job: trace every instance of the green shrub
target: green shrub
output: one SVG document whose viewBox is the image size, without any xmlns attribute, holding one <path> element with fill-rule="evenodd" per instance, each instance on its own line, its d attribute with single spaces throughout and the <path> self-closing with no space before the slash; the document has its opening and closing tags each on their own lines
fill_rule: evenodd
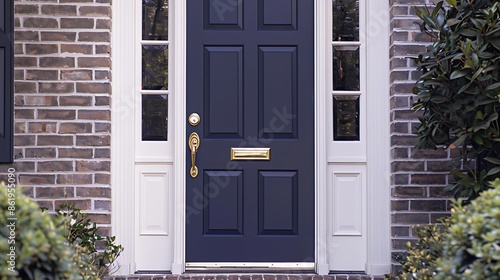
<svg viewBox="0 0 500 280">
<path fill-rule="evenodd" d="M 463 207 L 460 203 L 456 203 L 453 211 L 451 220 L 452 224 L 450 228 L 448 237 L 444 239 L 442 256 L 442 260 L 439 261 L 439 272 L 435 279 L 500 279 L 500 178 L 497 178 L 492 184 L 496 188 L 482 192 L 480 196 L 469 205 Z"/>
<path fill-rule="evenodd" d="M 112 273 L 114 260 L 116 260 L 124 248 L 120 245 L 115 244 L 115 236 L 108 236 L 104 237 L 98 234 L 99 228 L 89 219 L 87 214 L 81 212 L 81 210 L 70 205 L 65 205 L 56 211 L 57 215 L 62 218 L 62 223 L 59 225 L 64 228 L 67 240 L 80 252 L 85 256 L 85 260 L 79 264 L 83 276 L 93 277 L 89 279 L 99 279 Z M 98 244 L 103 244 L 104 250 L 98 250 Z M 80 261 L 81 257 L 75 260 Z M 86 266 L 87 264 L 93 268 Z"/>
<path fill-rule="evenodd" d="M 442 248 L 442 241 L 446 234 L 449 224 L 449 220 L 445 219 L 441 223 L 416 226 L 414 227 L 418 240 L 413 246 L 409 241 L 407 245 L 408 251 L 405 258 L 401 261 L 402 265 L 402 272 L 396 277 L 388 274 L 385 279 L 392 280 L 431 280 L 436 272 L 436 260 L 441 256 Z"/>
<path fill-rule="evenodd" d="M 22 194 L 19 188 L 10 188 L 1 183 L 0 191 L 0 279 L 21 279 L 25 280 L 32 279 L 81 279 L 78 269 L 72 260 L 75 252 L 70 246 L 64 237 L 64 231 L 56 226 L 58 220 L 46 213 L 40 213 L 38 204 Z M 15 261 L 15 268 L 11 267 Z"/>
<path fill-rule="evenodd" d="M 433 43 L 427 48 L 427 52 L 418 56 L 416 62 L 423 75 L 418 80 L 414 89 L 415 99 L 414 109 L 423 111 L 423 115 L 420 119 L 421 124 L 418 130 L 418 148 L 435 148 L 440 145 L 461 149 L 461 155 L 456 159 L 461 161 L 463 168 L 452 173 L 455 179 L 447 188 L 457 197 L 477 198 L 481 191 L 489 188 L 488 182 L 499 176 L 500 172 L 500 125 L 499 121 L 500 105 L 499 99 L 500 93 L 500 4 L 498 0 L 446 0 L 449 6 L 445 8 L 443 1 L 438 2 L 432 11 L 415 7 L 416 13 L 422 20 L 420 27 L 422 32 L 432 39 Z"/>
</svg>

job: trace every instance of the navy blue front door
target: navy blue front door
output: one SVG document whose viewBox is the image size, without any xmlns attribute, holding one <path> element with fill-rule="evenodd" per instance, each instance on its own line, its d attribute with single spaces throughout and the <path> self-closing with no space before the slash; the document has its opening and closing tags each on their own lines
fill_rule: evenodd
<svg viewBox="0 0 500 280">
<path fill-rule="evenodd" d="M 193 112 L 200 115 L 200 123 L 194 126 L 187 122 L 187 139 L 195 132 L 199 137 L 196 151 L 187 150 L 186 207 L 186 262 L 314 262 L 315 249 L 314 110 L 314 0 L 187 0 L 187 119 Z M 269 148 L 269 150 L 244 150 L 240 157 L 231 158 L 231 148 Z M 198 172 L 195 177 L 190 171 L 194 160 Z M 248 156 L 255 156 L 255 160 L 247 160 Z"/>
</svg>

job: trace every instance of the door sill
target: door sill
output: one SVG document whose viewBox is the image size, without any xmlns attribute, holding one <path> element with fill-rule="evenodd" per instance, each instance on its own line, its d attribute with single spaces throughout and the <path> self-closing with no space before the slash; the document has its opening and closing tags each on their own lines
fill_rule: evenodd
<svg viewBox="0 0 500 280">
<path fill-rule="evenodd" d="M 223 272 L 246 271 L 255 273 L 258 272 L 293 272 L 291 273 L 300 272 L 314 272 L 315 267 L 315 263 L 287 263 L 283 262 L 273 263 L 258 262 L 238 263 L 234 262 L 212 263 L 205 263 L 198 262 L 194 263 L 186 263 L 186 272 L 197 272 L 201 271 L 206 272 L 211 271 L 219 273 Z"/>
</svg>

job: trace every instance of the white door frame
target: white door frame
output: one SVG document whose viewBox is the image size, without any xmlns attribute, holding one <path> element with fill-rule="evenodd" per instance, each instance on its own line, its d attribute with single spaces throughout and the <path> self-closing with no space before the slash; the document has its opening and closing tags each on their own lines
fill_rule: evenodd
<svg viewBox="0 0 500 280">
<path fill-rule="evenodd" d="M 389 206 L 390 200 L 389 127 L 389 9 L 387 1 L 366 1 L 367 15 L 366 19 L 367 41 L 367 72 L 370 77 L 367 81 L 367 105 L 367 134 L 370 140 L 367 144 L 367 179 L 369 183 L 367 191 L 367 249 L 366 272 L 370 274 L 381 274 L 388 273 L 390 269 L 390 227 Z M 130 124 L 134 124 L 134 103 L 135 98 L 134 71 L 140 65 L 135 65 L 133 57 L 135 53 L 132 35 L 137 27 L 135 22 L 131 19 L 135 18 L 135 0 L 113 1 L 113 35 L 112 39 L 113 55 L 112 136 L 111 173 L 112 195 L 112 232 L 126 249 L 119 258 L 120 269 L 117 274 L 135 273 L 134 222 L 134 137 L 130 137 Z M 172 63 L 171 94 L 174 106 L 173 121 L 174 136 L 173 172 L 174 180 L 173 242 L 171 271 L 175 274 L 183 273 L 185 269 L 185 209 L 186 119 L 186 62 L 186 7 L 185 0 L 171 0 L 170 7 L 172 11 L 173 35 L 170 39 L 174 55 L 170 58 Z M 329 255 L 327 220 L 327 160 L 325 151 L 327 146 L 326 95 L 331 93 L 328 87 L 328 66 L 326 59 L 331 49 L 329 39 L 330 26 L 325 23 L 332 12 L 326 9 L 327 0 L 314 0 L 316 4 L 315 19 L 315 77 L 316 81 L 315 96 L 316 204 L 316 272 L 320 274 L 328 274 L 330 267 L 327 260 Z"/>
</svg>

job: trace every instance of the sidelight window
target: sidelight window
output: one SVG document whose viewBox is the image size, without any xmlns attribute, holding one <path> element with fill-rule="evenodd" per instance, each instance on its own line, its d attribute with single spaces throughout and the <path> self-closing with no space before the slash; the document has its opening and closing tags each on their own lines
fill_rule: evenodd
<svg viewBox="0 0 500 280">
<path fill-rule="evenodd" d="M 359 0 L 332 0 L 333 15 L 332 36 L 332 57 L 333 75 L 332 79 L 333 109 L 333 141 L 360 141 L 360 105 L 362 92 L 361 89 L 360 52 L 361 48 L 360 33 L 360 5 Z"/>
<path fill-rule="evenodd" d="M 141 83 L 140 98 L 142 114 L 141 115 L 142 120 L 141 124 L 142 128 L 142 141 L 168 141 L 168 111 L 169 89 L 169 40 L 168 36 L 169 30 L 169 9 L 168 0 L 142 0 L 142 5 L 141 52 Z"/>
</svg>

